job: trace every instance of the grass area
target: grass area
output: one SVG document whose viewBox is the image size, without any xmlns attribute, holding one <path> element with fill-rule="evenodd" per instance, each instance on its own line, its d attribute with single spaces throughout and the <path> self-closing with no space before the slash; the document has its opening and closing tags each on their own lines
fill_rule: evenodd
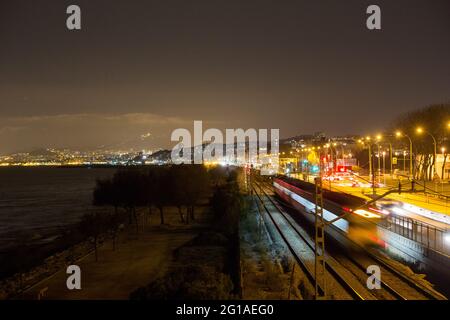
<svg viewBox="0 0 450 320">
<path fill-rule="evenodd" d="M 243 299 L 249 300 L 262 299 L 289 299 L 296 300 L 311 296 L 308 290 L 303 283 L 303 276 L 295 265 L 294 261 L 288 252 L 276 242 L 272 242 L 264 226 L 264 222 L 260 220 L 256 208 L 252 207 L 242 219 L 240 224 L 242 273 L 243 281 Z"/>
<path fill-rule="evenodd" d="M 166 214 L 166 225 L 161 226 L 157 217 L 151 217 L 146 227 L 137 234 L 133 226 L 128 227 L 118 238 L 116 247 L 114 251 L 112 240 L 106 240 L 99 246 L 97 262 L 93 253 L 74 263 L 80 266 L 82 275 L 82 290 L 68 290 L 66 286 L 67 275 L 64 268 L 52 276 L 26 291 L 18 297 L 22 299 L 35 299 L 40 291 L 47 288 L 45 299 L 128 299 L 130 293 L 138 288 L 144 283 L 148 283 L 167 271 L 173 259 L 173 253 L 177 248 L 191 240 L 203 226 L 203 216 L 207 216 L 207 208 L 199 209 L 198 222 L 188 226 L 179 222 L 179 216 L 177 208 L 168 208 Z"/>
</svg>

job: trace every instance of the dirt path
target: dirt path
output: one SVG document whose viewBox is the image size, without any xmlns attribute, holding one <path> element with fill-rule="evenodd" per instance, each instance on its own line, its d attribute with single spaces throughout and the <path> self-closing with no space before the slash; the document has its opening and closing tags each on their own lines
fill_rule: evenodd
<svg viewBox="0 0 450 320">
<path fill-rule="evenodd" d="M 26 291 L 20 298 L 25 299 L 36 299 L 41 290 L 47 288 L 44 299 L 127 299 L 131 292 L 141 286 L 146 285 L 166 270 L 172 259 L 173 250 L 195 237 L 196 232 L 189 228 L 168 228 L 153 226 L 140 233 L 138 238 L 131 231 L 123 235 L 117 249 L 113 251 L 111 242 L 107 242 L 99 248 L 99 258 L 97 263 L 93 253 L 76 263 L 81 269 L 81 290 L 68 290 L 66 286 L 67 275 L 65 270 L 62 270 L 50 278 L 43 281 Z"/>
</svg>

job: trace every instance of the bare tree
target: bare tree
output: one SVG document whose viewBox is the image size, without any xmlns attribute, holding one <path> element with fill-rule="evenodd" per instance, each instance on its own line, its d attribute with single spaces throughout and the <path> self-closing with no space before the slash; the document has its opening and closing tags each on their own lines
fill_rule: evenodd
<svg viewBox="0 0 450 320">
<path fill-rule="evenodd" d="M 94 247 L 95 257 L 95 261 L 98 261 L 98 243 L 99 237 L 106 229 L 107 220 L 104 213 L 98 212 L 93 213 L 85 214 L 80 221 L 79 226 L 80 232 L 90 238 L 92 242 Z"/>
<path fill-rule="evenodd" d="M 447 143 L 448 129 L 448 119 L 450 119 L 450 104 L 439 104 L 429 106 L 415 111 L 404 114 L 395 119 L 389 129 L 389 131 L 401 130 L 413 139 L 414 149 L 414 163 L 416 164 L 415 179 L 431 180 L 433 171 L 437 172 L 437 168 L 432 168 L 435 162 L 434 155 L 434 144 L 431 138 L 428 134 L 417 135 L 417 128 L 421 127 L 436 138 L 437 142 L 436 149 L 440 150 L 438 146 Z"/>
</svg>

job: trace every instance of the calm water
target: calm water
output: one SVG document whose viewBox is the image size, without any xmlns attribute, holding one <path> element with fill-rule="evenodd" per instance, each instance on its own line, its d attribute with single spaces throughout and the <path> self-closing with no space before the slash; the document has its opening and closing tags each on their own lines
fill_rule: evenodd
<svg viewBox="0 0 450 320">
<path fill-rule="evenodd" d="M 92 192 L 97 178 L 105 178 L 113 175 L 116 169 L 111 168 L 0 168 L 0 249 L 14 245 L 20 238 L 39 238 L 43 234 L 50 233 L 60 228 L 77 222 L 82 215 L 92 208 Z"/>
</svg>

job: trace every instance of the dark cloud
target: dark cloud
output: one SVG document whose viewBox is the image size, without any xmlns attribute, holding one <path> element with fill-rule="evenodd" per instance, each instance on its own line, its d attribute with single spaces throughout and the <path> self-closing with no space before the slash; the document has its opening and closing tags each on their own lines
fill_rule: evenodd
<svg viewBox="0 0 450 320">
<path fill-rule="evenodd" d="M 162 118 L 193 119 L 218 122 L 228 127 L 280 128 L 282 137 L 304 132 L 324 131 L 334 134 L 367 132 L 381 128 L 397 115 L 425 105 L 450 101 L 450 40 L 450 2 L 446 0 L 420 0 L 376 1 L 382 10 L 382 31 L 369 32 L 365 27 L 365 8 L 373 2 L 362 0 L 279 1 L 267 0 L 201 0 L 133 1 L 79 0 L 75 2 L 82 8 L 82 31 L 72 32 L 65 29 L 65 8 L 74 1 L 49 0 L 31 1 L 13 0 L 0 2 L 0 118 L 47 116 L 93 114 L 91 121 L 98 115 L 113 114 L 152 114 Z M 66 127 L 53 125 L 46 128 L 48 134 L 33 137 L 33 143 L 26 143 L 25 133 L 32 124 L 6 125 L 0 129 L 0 140 L 21 148 L 37 143 L 41 146 L 55 143 L 55 136 L 62 137 L 57 142 L 87 147 L 93 145 L 90 134 L 125 140 L 131 135 L 140 134 L 130 122 L 124 121 L 111 128 L 103 126 L 102 119 L 97 128 L 70 136 L 59 132 Z"/>
<path fill-rule="evenodd" d="M 93 149 L 124 150 L 132 148 L 152 150 L 162 146 L 167 147 L 171 131 L 177 128 L 191 128 L 192 120 L 170 117 L 165 117 L 152 114 L 135 113 L 123 114 L 91 114 L 69 114 L 59 115 L 0 118 L 0 143 L 2 149 L 10 152 L 17 151 L 23 151 L 43 147 L 43 140 L 46 147 L 82 149 Z"/>
</svg>

